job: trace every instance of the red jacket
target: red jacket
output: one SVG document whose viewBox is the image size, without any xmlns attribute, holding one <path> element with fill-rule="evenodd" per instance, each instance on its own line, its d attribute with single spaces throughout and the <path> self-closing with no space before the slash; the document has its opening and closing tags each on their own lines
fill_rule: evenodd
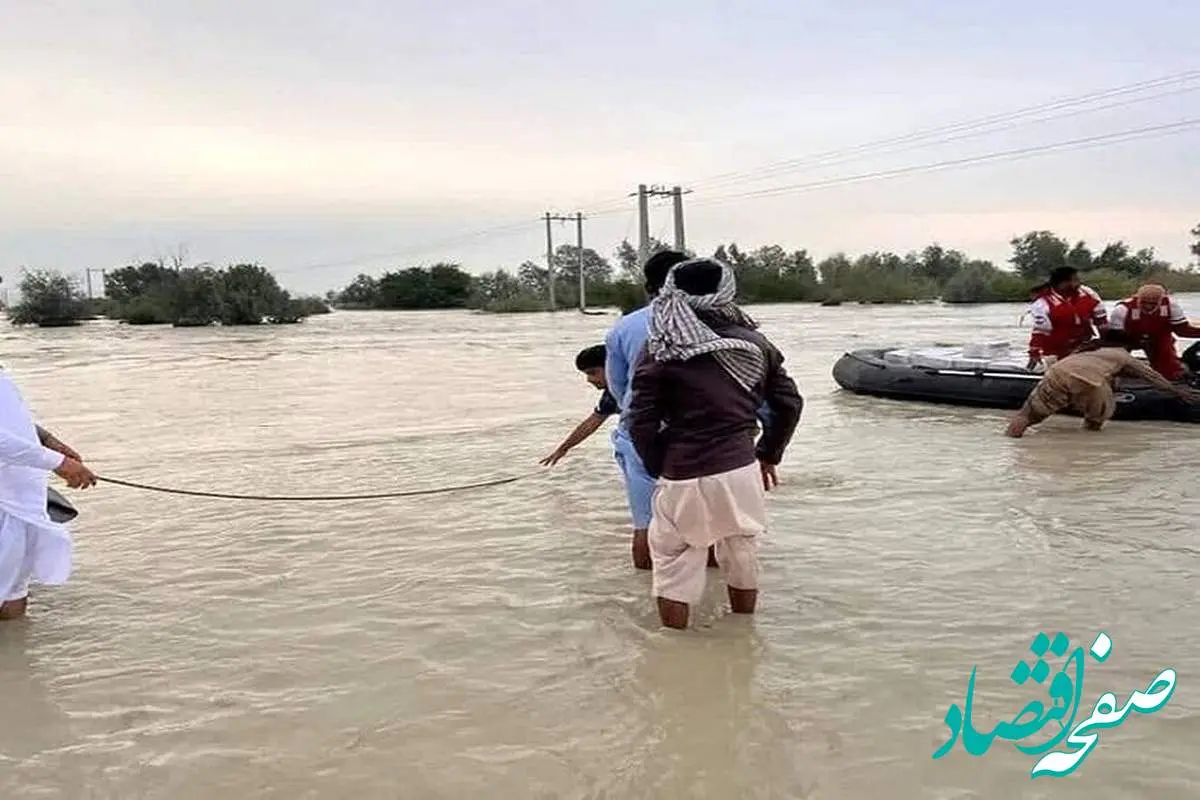
<svg viewBox="0 0 1200 800">
<path fill-rule="evenodd" d="M 1187 338 L 1200 338 L 1200 329 L 1190 324 L 1182 309 L 1174 299 L 1166 294 L 1155 309 L 1149 313 L 1144 312 L 1137 297 L 1126 298 L 1115 305 L 1110 321 L 1110 329 L 1123 332 L 1131 339 L 1141 344 L 1153 339 L 1169 336 L 1173 334 Z"/>
<path fill-rule="evenodd" d="M 1033 302 L 1030 309 L 1033 324 L 1028 353 L 1032 356 L 1052 356 L 1062 358 L 1072 353 L 1076 347 L 1094 336 L 1093 325 L 1102 328 L 1107 324 L 1107 314 L 1099 294 L 1087 286 L 1081 286 L 1076 294 L 1064 295 L 1053 289 L 1044 290 Z"/>
</svg>

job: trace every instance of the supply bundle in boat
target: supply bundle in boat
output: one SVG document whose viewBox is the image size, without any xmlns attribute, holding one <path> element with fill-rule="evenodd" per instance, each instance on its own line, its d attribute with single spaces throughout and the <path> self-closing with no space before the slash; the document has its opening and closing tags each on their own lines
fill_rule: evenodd
<svg viewBox="0 0 1200 800">
<path fill-rule="evenodd" d="M 1026 370 L 1027 354 L 1006 342 L 991 342 L 958 346 L 870 348 L 845 353 L 833 366 L 833 378 L 840 387 L 858 394 L 900 400 L 1003 409 L 1020 408 L 1041 377 L 1041 366 L 1036 371 Z M 1121 378 L 1117 384 L 1115 420 L 1161 420 L 1200 423 L 1200 405 L 1183 403 L 1175 396 L 1142 382 Z"/>
</svg>

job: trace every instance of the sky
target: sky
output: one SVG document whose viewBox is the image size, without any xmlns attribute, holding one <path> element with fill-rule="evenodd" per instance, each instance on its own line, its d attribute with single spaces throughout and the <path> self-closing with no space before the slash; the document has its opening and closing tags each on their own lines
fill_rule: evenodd
<svg viewBox="0 0 1200 800">
<path fill-rule="evenodd" d="M 544 212 L 585 214 L 584 243 L 609 256 L 623 237 L 637 242 L 636 185 L 684 185 L 687 246 L 707 252 L 722 242 L 804 249 L 818 259 L 839 251 L 914 250 L 933 241 L 1003 263 L 1012 237 L 1036 228 L 1099 244 L 1119 238 L 1183 266 L 1200 207 L 1200 123 L 1114 143 L 1113 134 L 1200 120 L 1200 4 L 1161 1 L 1046 3 L 1027 0 L 783 2 L 682 0 L 584 2 L 333 0 L 0 0 L 0 279 L 13 287 L 26 267 L 75 273 L 183 254 L 188 263 L 261 263 L 294 293 L 325 293 L 364 273 L 450 260 L 475 273 L 545 260 Z M 1158 79 L 1172 79 L 1151 87 L 880 147 L 878 142 Z M 651 207 L 651 233 L 668 240 L 673 230 L 668 200 Z M 1027 156 L 925 168 L 1012 150 Z M 574 242 L 574 226 L 554 225 L 555 244 Z M 1039 147 L 1081 140 L 1094 144 L 1037 152 Z"/>
</svg>

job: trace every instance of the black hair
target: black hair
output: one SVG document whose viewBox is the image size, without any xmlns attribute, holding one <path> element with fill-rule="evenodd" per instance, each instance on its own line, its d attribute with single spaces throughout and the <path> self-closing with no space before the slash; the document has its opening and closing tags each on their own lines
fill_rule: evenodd
<svg viewBox="0 0 1200 800">
<path fill-rule="evenodd" d="M 722 269 L 720 265 L 714 261 L 707 260 L 693 262 L 677 268 L 674 273 L 674 283 L 677 288 L 693 296 L 703 296 L 715 293 L 720 284 Z"/>
<path fill-rule="evenodd" d="M 680 251 L 672 250 L 665 250 L 656 253 L 647 260 L 643 267 L 644 285 L 646 292 L 653 296 L 661 289 L 671 268 L 684 261 L 688 260 L 688 256 Z"/>
<path fill-rule="evenodd" d="M 603 368 L 606 362 L 606 348 L 604 344 L 600 344 L 586 347 L 578 353 L 575 360 L 576 369 L 582 372 L 590 369 Z"/>
<path fill-rule="evenodd" d="M 1079 272 L 1078 268 L 1067 266 L 1058 267 L 1051 271 L 1047 280 L 1043 283 L 1036 286 L 1031 289 L 1031 294 L 1035 295 L 1047 289 L 1053 288 L 1074 278 Z"/>
</svg>

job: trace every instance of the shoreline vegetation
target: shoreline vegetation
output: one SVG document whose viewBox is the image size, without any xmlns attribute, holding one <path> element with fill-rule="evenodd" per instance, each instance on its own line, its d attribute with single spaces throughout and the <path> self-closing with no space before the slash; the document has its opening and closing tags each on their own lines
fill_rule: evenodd
<svg viewBox="0 0 1200 800">
<path fill-rule="evenodd" d="M 324 297 L 292 297 L 268 270 L 256 264 L 184 267 L 178 257 L 170 267 L 161 262 L 122 267 L 105 273 L 105 298 L 88 298 L 73 279 L 56 271 L 25 271 L 20 286 L 22 301 L 8 310 L 11 324 L 62 327 L 103 316 L 129 324 L 192 327 L 212 325 L 292 324 L 334 310 L 415 310 L 466 309 L 489 313 L 549 312 L 548 270 L 528 261 L 512 272 L 502 269 L 479 275 L 469 274 L 454 262 L 399 269 L 375 277 L 361 273 L 349 285 Z M 1031 289 L 1057 267 L 1072 266 L 1109 302 L 1129 296 L 1144 282 L 1162 283 L 1171 292 L 1200 292 L 1200 270 L 1190 267 L 1181 269 L 1157 258 L 1152 247 L 1135 250 L 1121 240 L 1094 249 L 1082 240 L 1074 243 L 1044 229 L 1013 238 L 1008 270 L 937 244 L 904 255 L 877 251 L 853 257 L 840 252 L 815 263 L 806 250 L 788 251 L 774 244 L 743 252 L 736 244 L 720 245 L 713 254 L 735 269 L 740 303 L 903 304 L 941 301 L 949 304 L 1027 303 Z M 619 308 L 624 314 L 646 303 L 636 249 L 626 240 L 617 247 L 612 262 L 588 247 L 582 250 L 586 305 L 593 308 Z M 578 308 L 580 252 L 574 245 L 561 245 L 554 254 L 555 310 Z M 1192 229 L 1191 253 L 1200 259 L 1200 227 Z M 664 242 L 651 240 L 651 253 L 668 248 Z"/>
<path fill-rule="evenodd" d="M 1200 291 L 1200 270 L 1176 268 L 1156 256 L 1152 248 L 1136 250 L 1119 240 L 1095 250 L 1082 240 L 1073 244 L 1049 231 L 1032 231 L 1010 241 L 1012 252 L 1006 269 L 936 244 L 906 255 L 875 251 L 852 258 L 841 252 L 816 263 L 805 249 L 790 252 L 775 244 L 744 252 L 736 244 L 720 245 L 712 255 L 730 264 L 737 276 L 739 299 L 742 304 L 812 302 L 826 305 L 943 302 L 955 304 L 1029 302 L 1031 288 L 1040 283 L 1057 267 L 1074 266 L 1084 273 L 1084 280 L 1109 301 L 1126 298 L 1144 282 L 1160 282 L 1173 292 Z M 378 277 L 361 274 L 342 290 L 326 298 L 338 309 L 467 309 L 496 313 L 544 312 L 550 310 L 547 269 L 526 261 L 513 272 L 502 270 L 472 276 L 452 262 L 388 272 Z M 627 239 L 617 247 L 612 262 L 592 249 L 563 244 L 554 252 L 555 310 L 578 308 L 580 261 L 583 269 L 587 307 L 618 307 L 624 314 L 646 303 L 636 250 Z M 1192 253 L 1200 259 L 1200 227 L 1192 230 Z M 651 253 L 668 248 L 664 242 L 651 240 Z"/>
</svg>

